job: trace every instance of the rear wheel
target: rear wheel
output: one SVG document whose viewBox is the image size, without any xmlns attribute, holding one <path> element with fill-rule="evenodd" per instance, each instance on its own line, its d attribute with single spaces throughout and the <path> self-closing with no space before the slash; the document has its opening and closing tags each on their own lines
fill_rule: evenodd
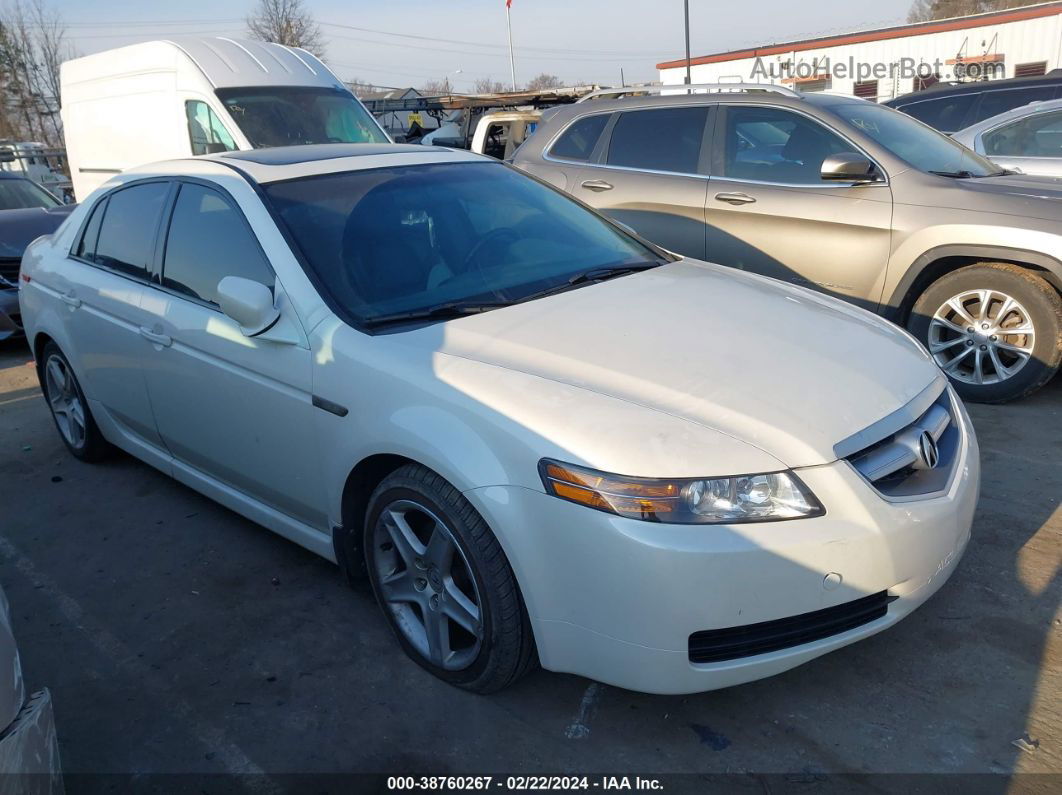
<svg viewBox="0 0 1062 795">
<path fill-rule="evenodd" d="M 1052 286 L 1031 271 L 1006 263 L 980 263 L 950 273 L 931 284 L 915 303 L 908 327 L 924 345 L 964 399 L 976 402 L 1001 403 L 1030 394 L 1049 381 L 1057 371 L 1062 360 L 1062 299 Z"/>
<path fill-rule="evenodd" d="M 93 418 L 86 399 L 67 359 L 55 343 L 49 342 L 44 347 L 39 365 L 41 385 L 60 436 L 67 448 L 75 457 L 85 461 L 96 461 L 105 456 L 111 447 L 103 437 Z"/>
<path fill-rule="evenodd" d="M 406 653 L 427 670 L 448 683 L 484 694 L 502 689 L 523 675 L 533 665 L 534 649 L 530 626 L 512 570 L 490 528 L 461 494 L 438 475 L 421 466 L 409 464 L 389 475 L 375 490 L 370 500 L 365 529 L 364 547 L 370 580 L 386 617 Z"/>
</svg>

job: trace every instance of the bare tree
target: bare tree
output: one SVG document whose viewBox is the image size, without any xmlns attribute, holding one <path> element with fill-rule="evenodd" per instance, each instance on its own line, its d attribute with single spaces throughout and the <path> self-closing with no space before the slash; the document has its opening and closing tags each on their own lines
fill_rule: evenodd
<svg viewBox="0 0 1062 795">
<path fill-rule="evenodd" d="M 914 0 L 908 14 L 908 22 L 918 22 L 964 16 L 1030 4 L 1037 0 Z"/>
<path fill-rule="evenodd" d="M 324 47 L 324 38 L 320 28 L 310 12 L 305 9 L 302 0 L 258 0 L 258 4 L 253 14 L 246 19 L 249 35 L 260 40 L 304 49 L 316 55 L 322 54 Z"/>
<path fill-rule="evenodd" d="M 422 94 L 431 96 L 434 95 L 446 95 L 452 93 L 452 86 L 448 76 L 440 79 L 430 80 L 421 85 L 418 89 Z"/>
<path fill-rule="evenodd" d="M 562 80 L 556 76 L 542 72 L 527 83 L 526 90 L 531 91 L 537 91 L 562 87 L 564 85 Z"/>
<path fill-rule="evenodd" d="M 479 94 L 491 94 L 502 93 L 506 91 L 506 86 L 499 81 L 488 78 L 477 79 L 474 84 L 474 93 Z"/>
</svg>

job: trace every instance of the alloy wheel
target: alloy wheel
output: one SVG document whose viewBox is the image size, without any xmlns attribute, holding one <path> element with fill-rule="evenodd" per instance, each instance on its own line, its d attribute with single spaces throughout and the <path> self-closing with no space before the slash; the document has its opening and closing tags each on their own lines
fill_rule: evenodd
<svg viewBox="0 0 1062 795">
<path fill-rule="evenodd" d="M 47 359 L 44 370 L 48 402 L 60 432 L 68 444 L 78 450 L 84 446 L 86 438 L 86 422 L 84 406 L 73 375 L 67 363 L 62 357 L 53 354 Z"/>
<path fill-rule="evenodd" d="M 1013 377 L 1029 362 L 1034 348 L 1035 330 L 1029 312 L 1016 299 L 998 290 L 980 289 L 966 291 L 950 298 L 936 310 L 930 322 L 928 336 L 928 349 L 938 365 L 952 378 L 967 384 L 982 385 L 999 383 Z"/>
<path fill-rule="evenodd" d="M 425 659 L 444 669 L 454 671 L 466 668 L 476 660 L 482 645 L 481 599 L 469 564 L 446 523 L 426 507 L 410 500 L 398 500 L 387 505 L 379 515 L 373 533 L 372 559 L 382 600 L 394 616 L 396 624 L 406 639 Z"/>
</svg>

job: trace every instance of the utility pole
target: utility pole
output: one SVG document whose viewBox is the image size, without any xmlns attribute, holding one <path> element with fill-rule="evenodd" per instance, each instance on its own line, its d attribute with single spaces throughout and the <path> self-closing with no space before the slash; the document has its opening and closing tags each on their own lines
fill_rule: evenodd
<svg viewBox="0 0 1062 795">
<path fill-rule="evenodd" d="M 507 0 L 506 5 L 506 15 L 510 58 L 511 76 L 512 87 L 513 93 L 517 91 L 515 75 L 515 63 L 514 58 L 510 16 L 512 0 Z"/>
<path fill-rule="evenodd" d="M 623 67 L 620 68 L 621 74 L 621 87 L 625 87 L 625 83 L 624 72 Z"/>
<path fill-rule="evenodd" d="M 690 30 L 689 13 L 689 0 L 684 0 L 685 36 L 686 58 L 686 71 L 685 82 L 688 86 L 692 83 L 691 76 Z"/>
</svg>

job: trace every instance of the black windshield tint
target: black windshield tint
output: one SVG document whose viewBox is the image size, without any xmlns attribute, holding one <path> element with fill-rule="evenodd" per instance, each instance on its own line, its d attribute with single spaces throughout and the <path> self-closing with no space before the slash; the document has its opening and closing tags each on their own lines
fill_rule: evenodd
<svg viewBox="0 0 1062 795">
<path fill-rule="evenodd" d="M 46 191 L 28 179 L 0 179 L 0 210 L 32 208 L 50 208 L 58 206 L 62 203 Z"/>
<path fill-rule="evenodd" d="M 569 198 L 498 162 L 411 166 L 339 173 L 266 185 L 265 190 L 312 269 L 331 295 L 358 322 L 400 312 L 418 311 L 453 302 L 511 302 L 568 283 L 572 277 L 589 269 L 660 260 L 656 253 Z"/>
<path fill-rule="evenodd" d="M 217 94 L 236 123 L 254 148 L 325 143 L 389 143 L 387 139 L 371 116 L 349 92 L 329 89 L 269 87 L 265 88 L 218 89 Z"/>
</svg>

